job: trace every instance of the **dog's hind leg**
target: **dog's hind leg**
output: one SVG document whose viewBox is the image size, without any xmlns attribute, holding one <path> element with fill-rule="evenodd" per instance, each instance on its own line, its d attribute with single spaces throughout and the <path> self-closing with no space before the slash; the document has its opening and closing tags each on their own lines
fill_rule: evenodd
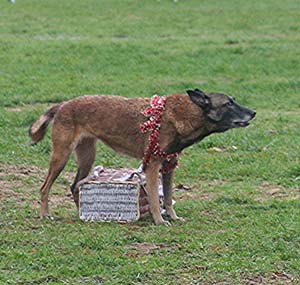
<svg viewBox="0 0 300 285">
<path fill-rule="evenodd" d="M 71 149 L 65 149 L 62 153 L 58 152 L 54 149 L 53 152 L 47 177 L 40 191 L 41 193 L 41 204 L 40 217 L 43 218 L 49 216 L 48 199 L 50 188 L 65 166 L 71 152 Z"/>
<path fill-rule="evenodd" d="M 60 133 L 61 129 L 56 131 L 53 126 L 52 136 L 53 148 L 47 177 L 43 185 L 40 190 L 41 196 L 41 202 L 40 217 L 43 218 L 49 216 L 48 199 L 50 189 L 52 185 L 61 172 L 64 168 L 72 150 L 73 134 L 72 130 L 67 130 L 62 134 Z"/>
<path fill-rule="evenodd" d="M 89 173 L 91 169 L 95 159 L 96 151 L 96 139 L 91 137 L 88 137 L 81 139 L 75 149 L 78 167 L 76 176 L 72 185 L 71 186 L 71 190 L 75 204 L 76 204 L 77 208 L 79 207 L 79 190 L 76 186 L 78 182 L 86 177 Z"/>
</svg>

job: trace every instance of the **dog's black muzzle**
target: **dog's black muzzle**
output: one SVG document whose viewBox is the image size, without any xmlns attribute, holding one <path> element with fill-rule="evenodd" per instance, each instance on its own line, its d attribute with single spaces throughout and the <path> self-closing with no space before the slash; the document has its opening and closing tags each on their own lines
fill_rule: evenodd
<svg viewBox="0 0 300 285">
<path fill-rule="evenodd" d="M 247 127 L 250 123 L 250 122 L 256 115 L 256 111 L 250 109 L 244 108 L 243 113 L 244 115 L 242 119 L 234 120 L 232 123 L 232 127 L 236 128 L 239 127 Z"/>
</svg>

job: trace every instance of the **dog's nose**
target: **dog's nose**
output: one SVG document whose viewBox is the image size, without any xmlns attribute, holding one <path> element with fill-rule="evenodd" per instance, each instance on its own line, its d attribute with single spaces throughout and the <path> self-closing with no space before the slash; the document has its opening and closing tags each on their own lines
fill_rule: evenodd
<svg viewBox="0 0 300 285">
<path fill-rule="evenodd" d="M 256 111 L 252 111 L 251 118 L 254 118 L 256 115 Z"/>
</svg>

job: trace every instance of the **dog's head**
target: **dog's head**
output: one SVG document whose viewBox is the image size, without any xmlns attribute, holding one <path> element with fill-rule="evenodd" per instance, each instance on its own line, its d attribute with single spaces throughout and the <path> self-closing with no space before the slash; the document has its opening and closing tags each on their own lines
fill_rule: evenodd
<svg viewBox="0 0 300 285">
<path fill-rule="evenodd" d="M 222 132 L 232 128 L 243 127 L 248 126 L 250 121 L 256 116 L 256 112 L 252 110 L 240 105 L 236 103 L 234 98 L 221 93 L 212 93 L 206 94 L 202 91 L 198 89 L 193 90 L 187 90 L 187 93 L 192 101 L 197 105 L 202 108 L 207 118 L 215 124 L 216 128 L 215 132 Z"/>
</svg>

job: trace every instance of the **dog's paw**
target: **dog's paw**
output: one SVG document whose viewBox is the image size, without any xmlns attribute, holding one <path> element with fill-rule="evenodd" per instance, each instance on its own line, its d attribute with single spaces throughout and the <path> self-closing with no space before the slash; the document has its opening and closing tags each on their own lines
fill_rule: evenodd
<svg viewBox="0 0 300 285">
<path fill-rule="evenodd" d="M 159 221 L 155 221 L 155 225 L 160 225 L 167 226 L 167 227 L 171 226 L 171 224 L 168 220 L 160 219 Z"/>
<path fill-rule="evenodd" d="M 159 224 L 167 227 L 169 227 L 173 225 L 167 220 L 163 220 L 163 222 Z"/>
<path fill-rule="evenodd" d="M 40 220 L 44 220 L 48 218 L 48 215 L 41 215 L 39 216 Z"/>
<path fill-rule="evenodd" d="M 170 221 L 165 220 L 164 221 L 163 225 L 169 227 L 173 225 L 169 222 Z"/>
<path fill-rule="evenodd" d="M 154 220 L 155 225 L 157 226 L 161 225 L 169 227 L 170 225 L 171 227 L 171 223 L 169 221 L 165 220 L 162 218 L 160 219 Z"/>
<path fill-rule="evenodd" d="M 166 210 L 166 214 L 167 218 L 173 221 L 177 221 L 184 222 L 185 220 L 184 218 L 180 217 L 178 217 L 174 209 L 172 208 L 174 207 L 167 207 Z"/>
<path fill-rule="evenodd" d="M 171 220 L 182 222 L 182 223 L 186 221 L 185 218 L 176 216 L 177 217 Z"/>
<path fill-rule="evenodd" d="M 43 215 L 45 216 L 40 216 L 41 221 L 42 220 L 46 220 L 55 221 L 62 220 L 58 217 L 56 217 L 49 215 Z"/>
</svg>

